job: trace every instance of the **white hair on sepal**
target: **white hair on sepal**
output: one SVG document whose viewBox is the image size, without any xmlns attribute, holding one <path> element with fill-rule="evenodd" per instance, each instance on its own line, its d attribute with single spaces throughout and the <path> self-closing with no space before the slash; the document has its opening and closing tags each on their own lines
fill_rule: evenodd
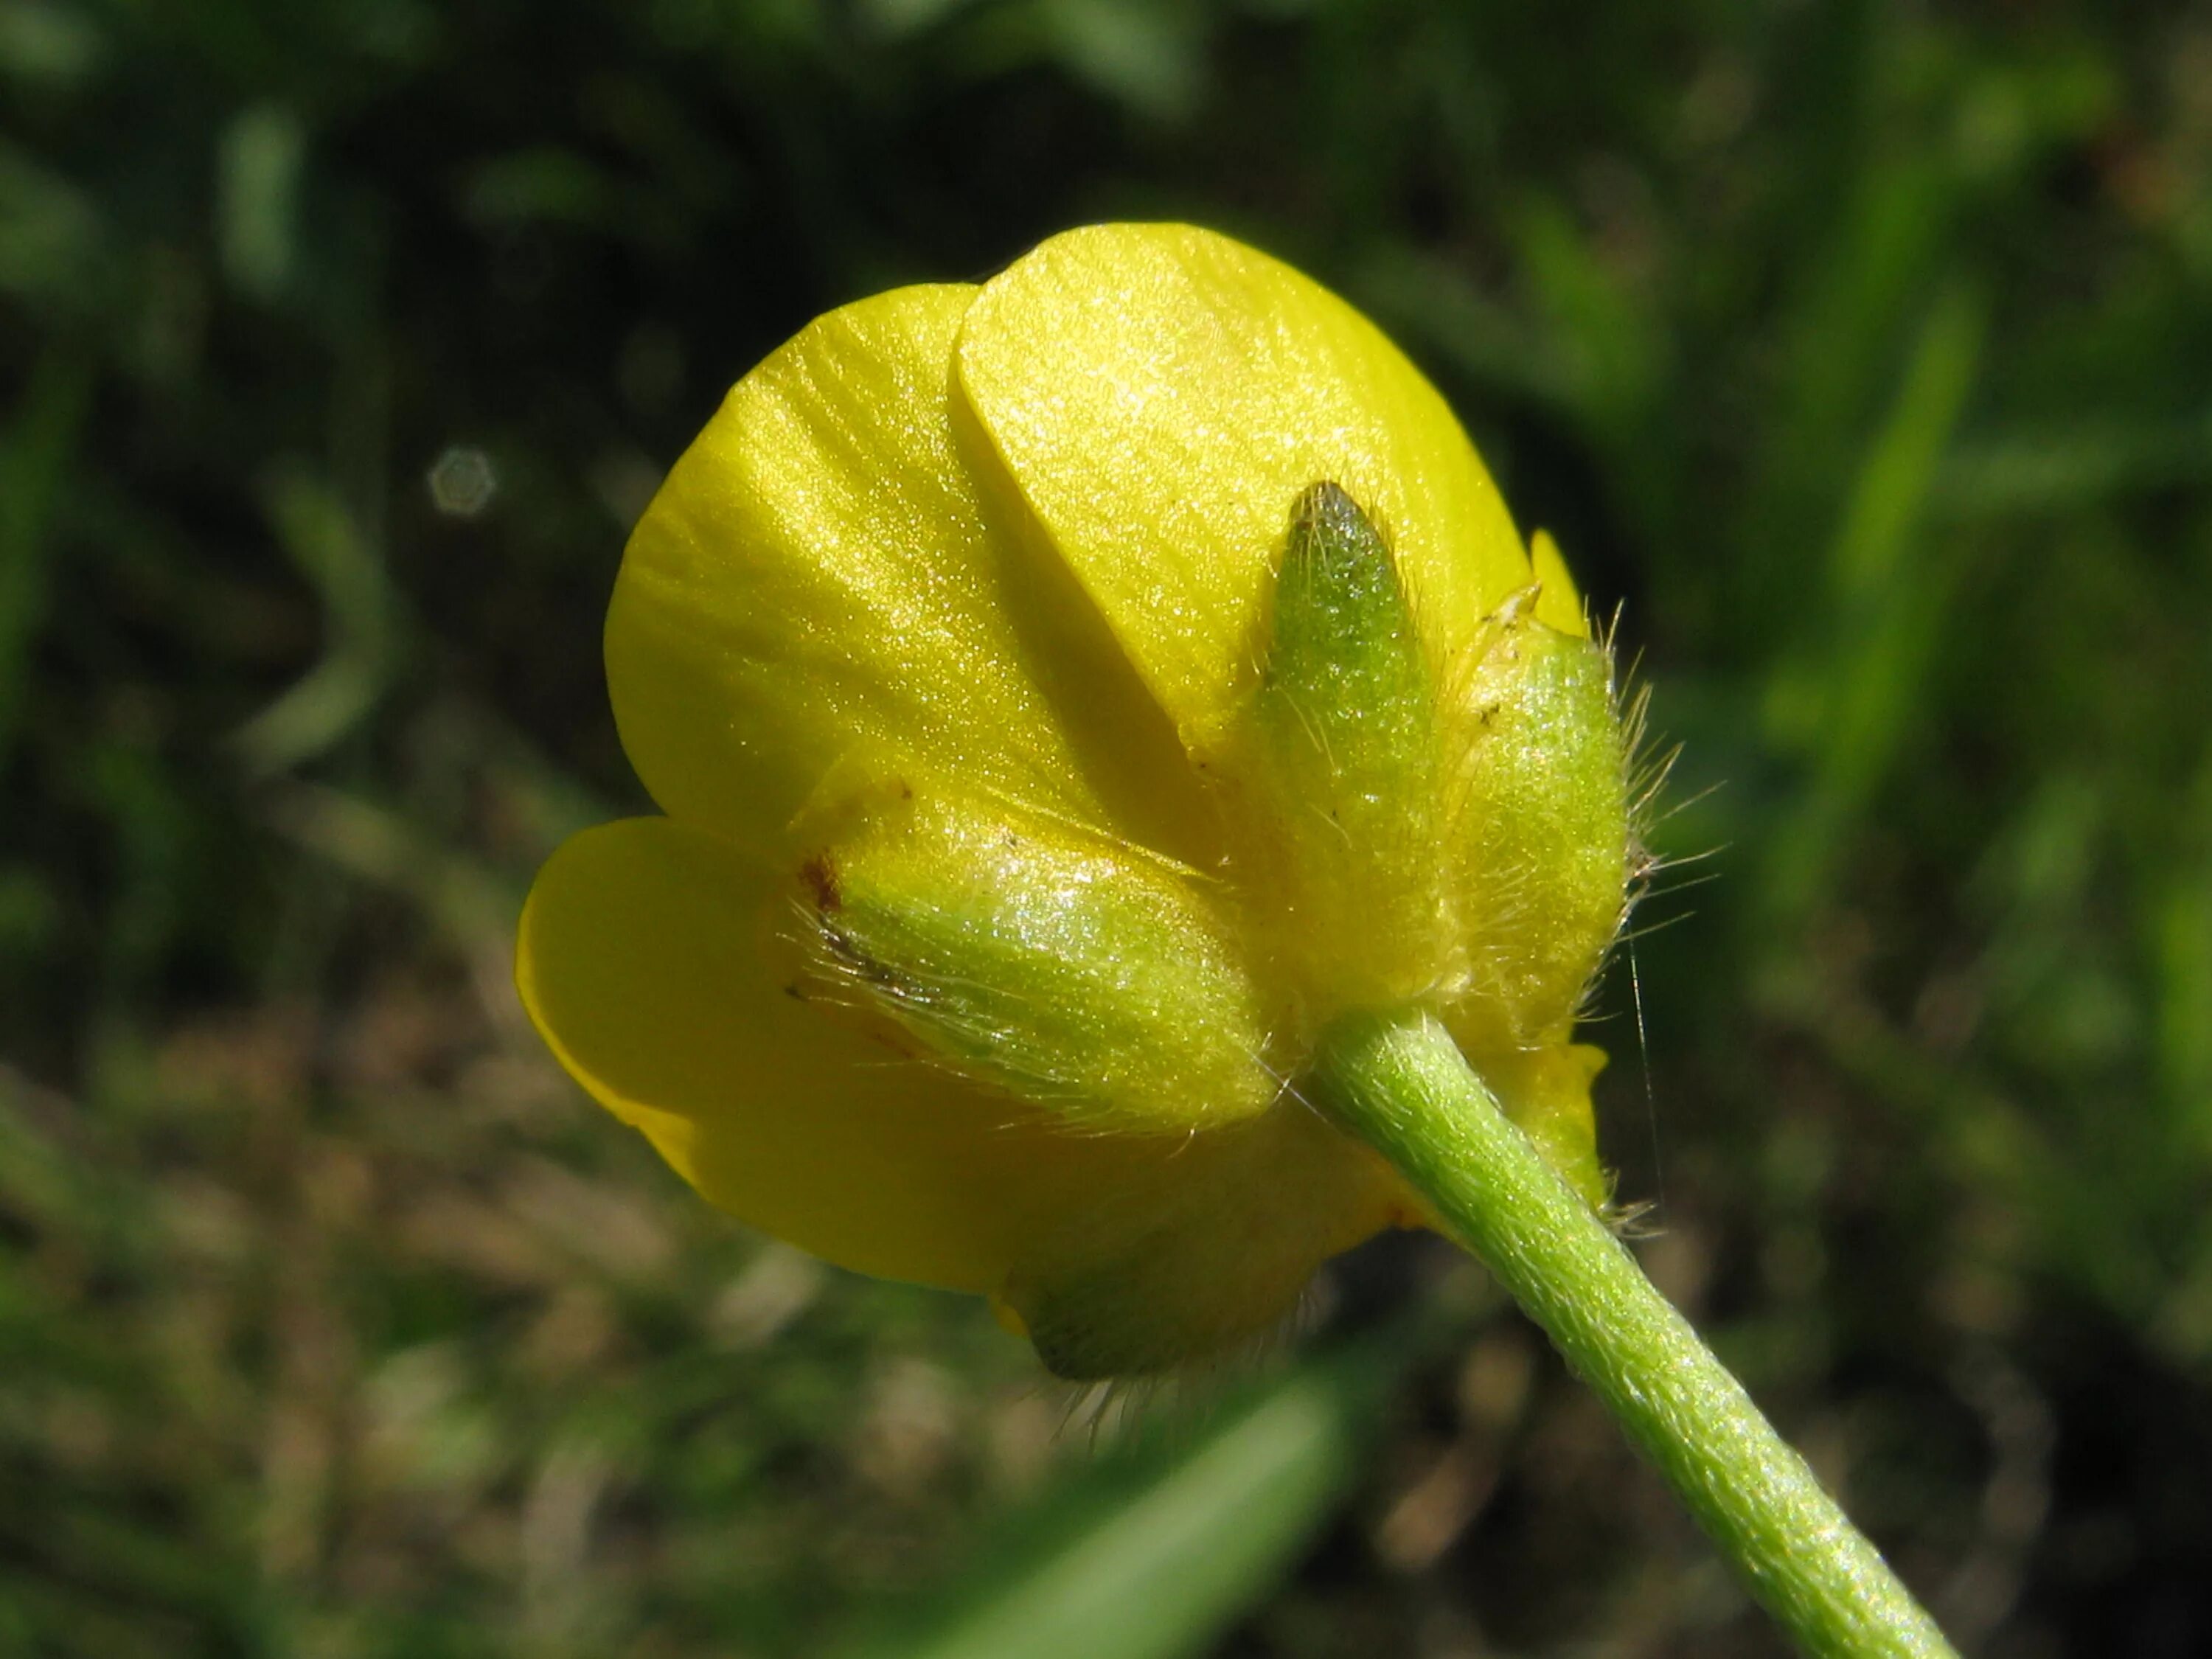
<svg viewBox="0 0 2212 1659">
<path fill-rule="evenodd" d="M 1641 652 L 1623 668 L 1618 650 L 1624 610 L 1617 606 L 1599 635 L 1613 669 L 1613 696 L 1623 733 L 1628 814 L 1627 872 L 1619 925 L 1588 988 L 1577 1018 L 1587 1019 L 1605 975 L 1617 957 L 1626 957 L 1655 1187 L 1653 1197 L 1622 1204 L 1609 1199 L 1602 1217 L 1625 1239 L 1654 1237 L 1662 1230 L 1655 1218 L 1665 1206 L 1666 1191 L 1657 1097 L 1635 947 L 1638 941 L 1689 919 L 1694 913 L 1685 908 L 1655 921 L 1634 921 L 1650 903 L 1718 878 L 1711 870 L 1686 882 L 1662 882 L 1668 872 L 1705 865 L 1726 849 L 1719 846 L 1669 857 L 1661 857 L 1651 846 L 1659 826 L 1706 799 L 1722 785 L 1717 781 L 1671 803 L 1663 800 L 1683 750 L 1680 743 L 1663 743 L 1650 728 L 1651 687 L 1641 676 Z"/>
</svg>

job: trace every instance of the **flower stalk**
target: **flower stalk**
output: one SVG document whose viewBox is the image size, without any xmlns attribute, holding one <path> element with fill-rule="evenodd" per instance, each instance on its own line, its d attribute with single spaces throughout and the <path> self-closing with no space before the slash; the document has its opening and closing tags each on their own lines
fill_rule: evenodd
<svg viewBox="0 0 2212 1659">
<path fill-rule="evenodd" d="M 1808 1654 L 1824 1659 L 1956 1659 L 1939 1629 L 1680 1314 L 1660 1295 L 1617 1237 L 1516 1127 L 1437 1019 L 1416 1013 L 1349 1016 L 1324 1037 L 1312 1077 L 1314 1099 L 1343 1128 L 1381 1152 L 1434 1209 L 1437 1219 L 1486 1263 L 1601 1400 L 1687 1506 L 1753 1594 Z"/>
</svg>

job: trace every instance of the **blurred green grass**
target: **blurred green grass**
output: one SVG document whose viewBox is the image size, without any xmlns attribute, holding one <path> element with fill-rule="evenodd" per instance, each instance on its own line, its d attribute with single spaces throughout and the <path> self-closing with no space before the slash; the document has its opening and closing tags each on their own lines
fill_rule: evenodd
<svg viewBox="0 0 2212 1659">
<path fill-rule="evenodd" d="M 1103 216 L 1186 216 L 1249 237 L 1340 287 L 1430 368 L 1474 429 L 1524 526 L 1549 526 L 1638 660 L 1678 765 L 1661 850 L 1686 860 L 1607 992 L 1607 1152 L 1662 1228 L 1645 1255 L 1974 1652 L 2161 1655 L 2212 1649 L 2212 19 L 2178 4 L 1441 7 L 1404 0 L 652 0 L 653 3 L 0 0 L 0 1651 L 62 1655 L 812 1654 L 933 1605 L 954 1631 L 1002 1590 L 991 1538 L 1048 1534 L 1203 1460 L 1246 1407 L 1194 1410 L 1101 1472 L 1023 1353 L 963 1302 L 836 1275 L 708 1215 L 538 1053 L 506 989 L 511 920 L 531 870 L 568 829 L 640 803 L 603 706 L 597 631 L 623 533 L 727 382 L 817 310 L 897 281 L 983 274 L 1052 229 Z M 1270 1441 L 1296 1523 L 1190 1602 L 1195 1650 L 1236 1656 L 1774 1653 L 1771 1637 L 1540 1344 L 1441 1252 L 1357 1261 L 1346 1303 L 1442 1306 L 1450 1330 L 1416 1340 L 1322 1328 L 1282 1399 L 1379 1342 L 1398 1381 L 1363 1403 L 1358 1458 L 1326 1437 Z"/>
</svg>

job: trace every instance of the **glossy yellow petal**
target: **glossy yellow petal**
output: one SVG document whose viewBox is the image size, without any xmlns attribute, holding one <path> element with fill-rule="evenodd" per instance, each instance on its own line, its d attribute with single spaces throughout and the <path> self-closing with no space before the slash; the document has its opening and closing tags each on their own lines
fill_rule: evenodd
<svg viewBox="0 0 2212 1659">
<path fill-rule="evenodd" d="M 842 1265 L 873 1274 L 988 1292 L 1005 1281 L 1028 1219 L 1033 1136 L 1006 1128 L 1007 1109 L 954 1078 L 896 1055 L 791 995 L 777 971 L 776 930 L 784 925 L 782 888 L 765 867 L 704 834 L 665 818 L 621 820 L 573 836 L 540 872 L 523 915 L 517 981 L 528 1012 L 563 1065 L 608 1109 L 643 1131 L 677 1170 L 714 1202 L 747 1222 Z"/>
<path fill-rule="evenodd" d="M 959 340 L 960 384 L 1030 509 L 1108 618 L 1144 678 L 1201 757 L 1218 743 L 1252 678 L 1264 604 L 1295 501 L 1316 481 L 1340 483 L 1392 537 L 1425 635 L 1441 665 L 1469 644 L 1483 614 L 1529 580 L 1529 564 L 1492 483 L 1443 400 L 1380 331 L 1338 297 L 1278 261 L 1212 232 L 1175 225 L 1101 225 L 1049 240 L 988 283 L 968 313 Z"/>
<path fill-rule="evenodd" d="M 1073 584 L 1027 547 L 979 483 L 954 426 L 950 380 L 956 331 L 975 290 L 951 285 L 900 289 L 822 317 L 746 376 L 672 471 L 632 536 L 610 610 L 605 645 L 611 690 L 625 750 L 655 799 L 672 814 L 769 852 L 833 767 L 863 774 L 918 763 L 1042 807 L 1107 823 L 1127 821 L 1172 844 L 1159 819 L 1193 816 L 1190 784 L 1159 758 L 1174 758 L 1173 741 Z"/>
<path fill-rule="evenodd" d="M 1537 620 L 1560 632 L 1588 639 L 1591 631 L 1586 610 L 1556 541 L 1547 531 L 1538 530 L 1531 538 L 1530 556 L 1534 578 L 1541 586 L 1533 611 Z"/>
</svg>

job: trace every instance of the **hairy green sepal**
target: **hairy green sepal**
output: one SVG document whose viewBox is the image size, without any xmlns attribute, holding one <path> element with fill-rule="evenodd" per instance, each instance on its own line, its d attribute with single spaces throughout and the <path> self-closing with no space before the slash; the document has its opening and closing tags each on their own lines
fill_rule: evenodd
<svg viewBox="0 0 2212 1659">
<path fill-rule="evenodd" d="M 1399 566 L 1382 532 L 1340 485 L 1318 482 L 1295 505 L 1276 588 L 1263 671 L 1249 716 L 1249 769 L 1258 844 L 1272 854 L 1271 866 L 1248 873 L 1276 900 L 1280 953 L 1346 1000 L 1384 1000 L 1419 994 L 1437 978 L 1449 931 L 1438 821 L 1444 748 L 1439 735 L 1435 685 Z"/>
<path fill-rule="evenodd" d="M 1525 1045 L 1563 1037 L 1626 911 L 1632 846 L 1626 744 L 1606 648 L 1537 622 L 1528 604 L 1510 602 L 1486 623 L 1486 641 L 1455 699 L 1454 712 L 1465 733 L 1453 839 L 1458 896 L 1469 948 L 1470 1014 L 1499 1042 Z"/>
<path fill-rule="evenodd" d="M 845 830 L 803 867 L 801 884 L 819 979 L 916 1039 L 921 1052 L 1084 1126 L 1176 1133 L 1250 1117 L 1271 1103 L 1278 1086 L 1260 1060 L 1265 1038 L 1254 994 L 1237 958 L 1185 872 L 1058 821 L 1027 814 L 996 799 L 930 794 L 901 784 L 848 816 Z"/>
</svg>

